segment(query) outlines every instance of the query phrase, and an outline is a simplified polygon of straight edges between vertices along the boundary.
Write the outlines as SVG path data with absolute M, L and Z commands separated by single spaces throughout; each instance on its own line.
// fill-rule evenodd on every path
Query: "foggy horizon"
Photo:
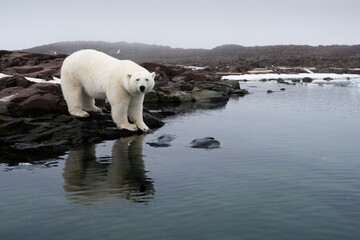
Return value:
M 322 47 L 333 46 L 353 46 L 360 45 L 360 43 L 358 44 L 331 44 L 325 45 L 319 44 L 321 45 L 300 44 L 283 44 L 263 45 L 259 45 L 247 46 L 239 44 L 233 43 L 227 43 L 216 46 L 210 48 L 200 47 L 195 48 L 191 47 L 187 48 L 188 47 L 180 47 L 158 44 L 146 43 L 142 42 L 138 42 L 116 41 L 94 40 L 75 40 L 73 41 L 61 41 L 50 43 L 43 44 L 26 48 L 20 49 L 12 49 L 9 51 L 23 50 L 37 47 L 55 44 L 60 43 L 66 43 L 87 42 L 100 42 L 114 44 L 118 43 L 137 44 L 142 44 L 152 46 L 169 47 L 173 49 L 200 49 L 209 50 L 213 49 L 217 47 L 233 45 L 244 47 L 261 47 L 282 46 L 304 46 L 317 47 L 324 46 Z M 1 50 L 8 50 L 6 49 L 0 49 Z
M 194 1 L 186 0 L 179 2 L 170 2 L 162 0 L 155 0 L 151 2 L 144 2 L 139 0 L 127 1 L 104 0 L 100 1 L 88 1 L 82 0 L 74 1 L 66 0 L 59 2 L 40 0 L 25 1 L 21 0 L 13 0 L 2 4 L 2 13 L 0 17 L 0 24 L 3 34 L 0 40 L 0 49 L 7 50 L 20 50 L 59 42 L 92 41 L 140 43 L 152 45 L 167 46 L 173 48 L 196 49 L 211 49 L 219 46 L 233 44 L 246 47 L 284 45 L 307 45 L 311 46 L 346 45 L 358 45 L 360 41 L 360 33 L 355 27 L 360 21 L 360 16 L 357 12 L 360 7 L 360 1 L 352 0 L 306 0 L 302 1 L 284 0 L 255 0 L 251 1 L 243 0 L 215 0 L 210 2 L 203 0 Z

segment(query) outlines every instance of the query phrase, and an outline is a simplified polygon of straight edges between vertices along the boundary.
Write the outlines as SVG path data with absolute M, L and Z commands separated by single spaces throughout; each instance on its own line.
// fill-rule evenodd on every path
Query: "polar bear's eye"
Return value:
M 149 81 L 149 79 L 146 79 L 146 81 Z
M 141 79 L 136 79 L 136 81 L 139 81 Z

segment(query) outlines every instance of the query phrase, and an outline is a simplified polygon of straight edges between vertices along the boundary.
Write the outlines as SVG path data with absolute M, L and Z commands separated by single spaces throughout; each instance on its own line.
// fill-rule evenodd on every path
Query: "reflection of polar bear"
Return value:
M 63 171 L 64 183 L 63 187 L 67 194 L 68 199 L 75 203 L 87 205 L 103 202 L 108 202 L 113 196 L 133 202 L 148 202 L 153 199 L 155 191 L 154 186 L 154 181 L 148 177 L 143 158 L 143 142 L 146 135 L 142 134 L 124 138 L 120 138 L 113 143 L 112 150 L 112 156 L 104 157 L 96 157 L 96 145 L 84 146 L 80 149 L 70 149 Z
M 85 111 L 90 111 L 101 112 L 101 109 L 95 106 L 94 98 L 107 98 L 111 106 L 112 117 L 118 128 L 134 131 L 138 129 L 146 132 L 149 128 L 144 124 L 142 115 L 144 94 L 152 90 L 154 86 L 154 79 L 155 73 L 150 73 L 144 68 L 129 60 L 119 60 L 100 52 L 93 50 L 82 50 L 72 54 L 64 60 L 61 71 L 62 90 L 69 109 L 69 114 L 80 117 L 86 117 L 90 115 Z M 129 117 L 135 124 L 131 124 L 127 121 Z

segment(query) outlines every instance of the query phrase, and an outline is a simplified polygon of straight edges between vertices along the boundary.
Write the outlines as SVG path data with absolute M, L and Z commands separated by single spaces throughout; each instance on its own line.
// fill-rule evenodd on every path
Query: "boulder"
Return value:
M 195 101 L 200 102 L 216 102 L 227 101 L 229 98 L 218 92 L 213 90 L 206 89 L 202 89 L 194 88 L 194 89 L 191 94 Z
M 5 88 L 0 91 L 0 106 L 2 106 L 2 114 L 14 116 L 37 116 L 42 114 L 55 113 L 67 113 L 67 107 L 62 94 L 60 84 L 44 83 L 34 83 L 29 81 L 22 77 L 15 76 L 10 78 L 2 78 L 0 81 L 4 87 L 9 86 L 12 87 Z
M 302 82 L 306 83 L 310 83 L 314 80 L 312 78 L 308 77 L 304 77 L 303 79 L 302 77 Z
M 47 80 L 52 80 L 54 76 L 60 78 L 60 69 L 63 61 L 68 55 L 53 55 L 39 54 L 22 52 L 0 51 L 0 72 L 10 75 L 19 75 L 28 77 L 41 78 Z
M 0 90 L 2 90 L 6 88 L 20 87 L 24 87 L 25 88 L 35 83 L 29 81 L 25 78 L 21 76 L 17 75 L 14 76 L 4 77 L 0 79 Z
M 184 76 L 191 80 L 200 81 L 206 81 L 207 79 L 206 75 L 200 73 L 192 72 L 185 72 L 187 73 L 183 73 L 182 76 Z
M 153 147 L 168 147 L 172 144 L 169 143 L 175 139 L 175 136 L 170 134 L 166 134 L 159 136 L 157 139 L 150 142 L 147 142 L 147 144 Z
M 201 139 L 197 139 L 193 140 L 190 144 L 190 147 L 195 148 L 212 149 L 221 147 L 220 146 L 220 142 L 216 140 L 212 137 L 208 137 Z

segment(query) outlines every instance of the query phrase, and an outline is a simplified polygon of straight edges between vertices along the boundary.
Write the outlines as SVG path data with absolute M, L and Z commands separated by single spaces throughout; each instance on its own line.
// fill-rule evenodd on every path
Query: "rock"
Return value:
M 206 75 L 200 73 L 190 72 L 185 72 L 187 73 L 183 73 L 182 75 L 190 79 L 190 80 L 201 81 L 206 81 L 207 79 Z
M 168 147 L 170 146 L 170 142 L 174 140 L 176 136 L 168 134 L 163 134 L 165 135 L 162 135 L 155 140 L 151 142 L 148 142 L 146 143 L 153 147 Z
M 141 65 L 149 71 L 151 72 L 155 72 L 158 74 L 162 73 L 161 72 L 166 74 L 166 76 L 171 78 L 180 74 L 186 71 L 186 69 L 182 67 L 174 65 L 172 65 L 153 63 L 146 62 L 141 64 Z
M 308 77 L 304 77 L 303 79 L 302 77 L 302 82 L 306 83 L 310 83 L 314 80 L 312 78 Z
M 221 82 L 229 86 L 235 90 L 240 90 L 240 86 L 239 81 L 233 80 L 224 80 Z
M 330 77 L 326 77 L 322 79 L 328 81 L 334 80 L 334 79 Z
M 246 90 L 244 89 L 237 89 L 231 92 L 232 95 L 244 96 L 250 93 Z
M 282 91 L 283 91 L 287 90 L 284 88 L 279 89 Z
M 267 90 L 267 92 L 268 94 L 273 93 L 273 90 Z
M 39 116 L 35 118 L 24 118 L 4 116 L 0 116 L 0 151 L 5 151 L 11 155 L 11 152 L 21 151 L 32 152 L 42 151 L 45 147 L 49 152 L 52 149 L 59 150 L 61 145 L 62 155 L 69 147 L 76 146 L 81 144 L 97 142 L 105 140 L 110 140 L 142 133 L 141 131 L 133 132 L 117 129 L 113 121 L 110 113 L 94 113 L 90 112 L 89 118 L 78 118 L 68 115 L 48 114 Z M 164 123 L 147 112 L 144 112 L 144 122 L 152 129 L 158 128 L 164 125 Z M 0 163 L 4 160 L 1 155 L 0 157 Z M 2 156 L 8 159 L 8 155 Z M 30 154 L 27 158 L 33 158 Z M 13 160 L 20 159 L 15 157 Z
M 189 82 L 190 80 L 188 77 L 184 76 L 180 76 L 182 75 L 174 77 L 171 79 L 171 81 L 176 82 Z
M 143 112 L 143 116 L 144 122 L 149 128 L 153 129 L 162 127 L 164 124 L 164 122 L 163 122 L 152 115 L 151 113 L 147 112 Z
M 173 111 L 169 109 L 164 108 L 166 109 L 162 109 L 160 113 L 161 114 L 164 116 L 171 116 L 176 115 L 176 112 Z
M 217 102 L 226 101 L 229 99 L 228 96 L 224 96 L 224 95 L 216 91 L 211 90 L 207 89 L 203 89 L 203 90 L 196 88 L 195 87 L 193 91 L 192 92 L 192 96 L 196 102 Z
M 0 106 L 4 106 L 5 106 L 7 110 L 3 107 L 2 108 L 2 114 L 7 115 L 16 116 L 20 116 L 24 115 L 29 116 L 35 116 L 43 114 L 54 113 L 67 113 L 67 107 L 62 95 L 61 88 L 59 84 L 46 83 L 37 83 L 35 84 L 31 83 L 27 80 L 20 77 L 21 78 L 9 79 L 5 79 L 8 83 L 12 82 L 15 87 L 11 87 L 0 90 Z
M 179 86 L 182 91 L 192 91 L 194 87 L 194 86 L 195 85 L 186 83 L 184 84 L 180 84 L 180 86 Z
M 6 88 L 19 87 L 23 87 L 25 88 L 35 83 L 29 81 L 23 77 L 18 75 L 14 75 L 16 76 L 12 76 L 1 78 L 0 83 L 0 90 L 2 90 Z
M 60 70 L 62 63 L 66 56 L 67 55 L 52 55 L 40 54 L 21 52 L 1 51 L 0 58 L 0 72 L 10 75 L 19 75 L 28 77 L 41 78 L 47 80 L 51 80 L 55 77 L 60 77 Z
M 197 139 L 193 140 L 190 144 L 190 147 L 195 148 L 212 149 L 221 147 L 220 146 L 220 142 L 216 140 L 212 137 L 208 137 L 201 139 Z

